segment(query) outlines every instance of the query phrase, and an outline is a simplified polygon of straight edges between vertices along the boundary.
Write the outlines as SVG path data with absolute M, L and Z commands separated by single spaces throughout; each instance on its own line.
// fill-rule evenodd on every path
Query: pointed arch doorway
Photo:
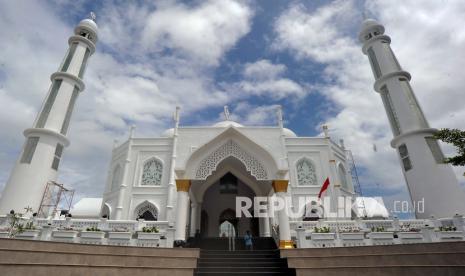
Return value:
M 221 213 L 219 219 L 219 229 L 220 237 L 231 237 L 229 236 L 235 237 L 237 233 L 238 219 L 235 215 L 235 211 L 229 208 L 228 208 Z
M 235 236 L 243 236 L 246 231 L 251 231 L 253 236 L 260 236 L 258 219 L 243 216 L 239 217 L 236 216 L 236 197 L 247 197 L 252 201 L 257 194 L 250 185 L 250 181 L 255 178 L 245 179 L 236 176 L 246 172 L 245 168 L 241 162 L 233 157 L 229 157 L 223 161 L 219 169 L 211 176 L 217 179 L 210 184 L 203 194 L 202 201 L 202 214 L 200 223 L 201 227 L 200 231 L 202 237 L 226 237 L 231 234 L 227 232 L 225 227 L 232 227 Z M 253 206 L 249 210 L 253 215 Z

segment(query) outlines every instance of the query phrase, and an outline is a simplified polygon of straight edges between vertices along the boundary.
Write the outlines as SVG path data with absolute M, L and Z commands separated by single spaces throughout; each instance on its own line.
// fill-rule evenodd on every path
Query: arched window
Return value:
M 311 202 L 306 204 L 304 209 L 303 216 L 303 221 L 316 221 L 323 217 L 324 213 L 323 208 L 324 207 L 320 205 L 315 201 L 311 201 Z
M 110 219 L 111 210 L 110 209 L 110 205 L 109 207 L 108 203 L 105 203 L 102 208 L 101 215 L 103 217 L 107 217 L 105 218 Z
M 114 191 L 118 189 L 120 184 L 121 184 L 121 167 L 118 163 L 113 170 L 111 186 L 111 190 Z
M 318 185 L 317 180 L 315 168 L 313 164 L 309 159 L 303 158 L 297 164 L 297 175 L 298 185 L 303 186 L 314 185 Z
M 137 219 L 143 219 L 147 221 L 157 221 L 158 217 L 158 210 L 154 205 L 147 201 L 145 201 L 137 207 L 135 212 L 136 218 Z
M 341 163 L 338 167 L 338 172 L 339 178 L 342 188 L 346 189 L 347 190 L 349 189 L 347 179 L 346 171 L 343 165 Z
M 157 186 L 161 185 L 162 173 L 162 171 L 163 167 L 161 162 L 154 158 L 152 158 L 144 163 L 143 167 L 142 180 L 141 185 L 146 186 Z

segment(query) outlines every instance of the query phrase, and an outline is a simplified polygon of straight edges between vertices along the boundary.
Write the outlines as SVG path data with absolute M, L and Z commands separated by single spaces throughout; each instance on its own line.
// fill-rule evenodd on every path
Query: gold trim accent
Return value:
M 288 186 L 289 180 L 273 180 L 272 183 L 273 188 L 275 192 L 287 192 L 287 188 Z
M 177 191 L 181 191 L 188 192 L 191 185 L 191 180 L 189 179 L 175 179 L 176 183 Z
M 279 249 L 294 249 L 294 242 L 291 240 L 280 240 L 279 245 Z

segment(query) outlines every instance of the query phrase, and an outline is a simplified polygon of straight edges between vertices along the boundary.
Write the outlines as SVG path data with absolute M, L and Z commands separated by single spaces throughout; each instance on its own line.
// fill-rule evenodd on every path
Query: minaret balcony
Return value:
M 81 92 L 85 89 L 85 85 L 83 81 L 78 77 L 72 74 L 65 72 L 55 72 L 50 77 L 52 82 L 57 79 L 68 80 L 74 83 L 74 85 L 78 86 L 80 92 L 81 90 Z
M 92 41 L 85 37 L 77 35 L 76 35 L 69 37 L 68 44 L 70 45 L 75 42 L 81 42 L 87 45 L 90 51 L 91 56 L 95 51 L 96 47 L 94 43 Z
M 375 81 L 374 86 L 374 90 L 378 92 L 379 93 L 381 92 L 381 88 L 385 83 L 388 79 L 395 77 L 404 77 L 408 79 L 409 81 L 411 80 L 411 76 L 409 72 L 401 70 L 399 71 L 391 72 L 383 75 Z

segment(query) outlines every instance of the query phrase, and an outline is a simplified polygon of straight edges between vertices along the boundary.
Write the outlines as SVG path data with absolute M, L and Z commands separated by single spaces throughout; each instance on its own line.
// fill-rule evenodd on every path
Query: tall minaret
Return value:
M 450 165 L 444 163 L 444 156 L 438 143 L 432 136 L 437 130 L 430 127 L 422 111 L 410 85 L 411 75 L 402 69 L 390 47 L 390 37 L 384 34 L 385 27 L 372 19 L 367 19 L 363 23 L 359 38 L 363 45 L 363 53 L 368 55 L 375 78 L 374 88 L 381 96 L 391 127 L 394 137 L 390 145 L 397 150 L 402 168 L 412 200 L 415 206 L 415 211 L 417 218 L 428 218 L 432 215 L 439 217 L 450 217 L 457 213 L 465 215 L 465 193 L 460 187 L 452 169 Z
M 51 83 L 47 97 L 32 127 L 23 131 L 26 139 L 20 156 L 13 169 L 0 198 L 0 214 L 3 215 L 12 210 L 23 212 L 25 207 L 31 207 L 34 212 L 38 211 L 47 182 L 57 180 L 57 172 L 64 147 L 69 146 L 69 141 L 66 136 L 74 106 L 79 93 L 84 90 L 85 86 L 82 80 L 89 56 L 94 54 L 98 28 L 95 22 L 95 15 L 91 12 L 91 19 L 83 19 L 74 30 L 74 35 L 68 39 L 69 48 L 58 71 L 51 75 Z

